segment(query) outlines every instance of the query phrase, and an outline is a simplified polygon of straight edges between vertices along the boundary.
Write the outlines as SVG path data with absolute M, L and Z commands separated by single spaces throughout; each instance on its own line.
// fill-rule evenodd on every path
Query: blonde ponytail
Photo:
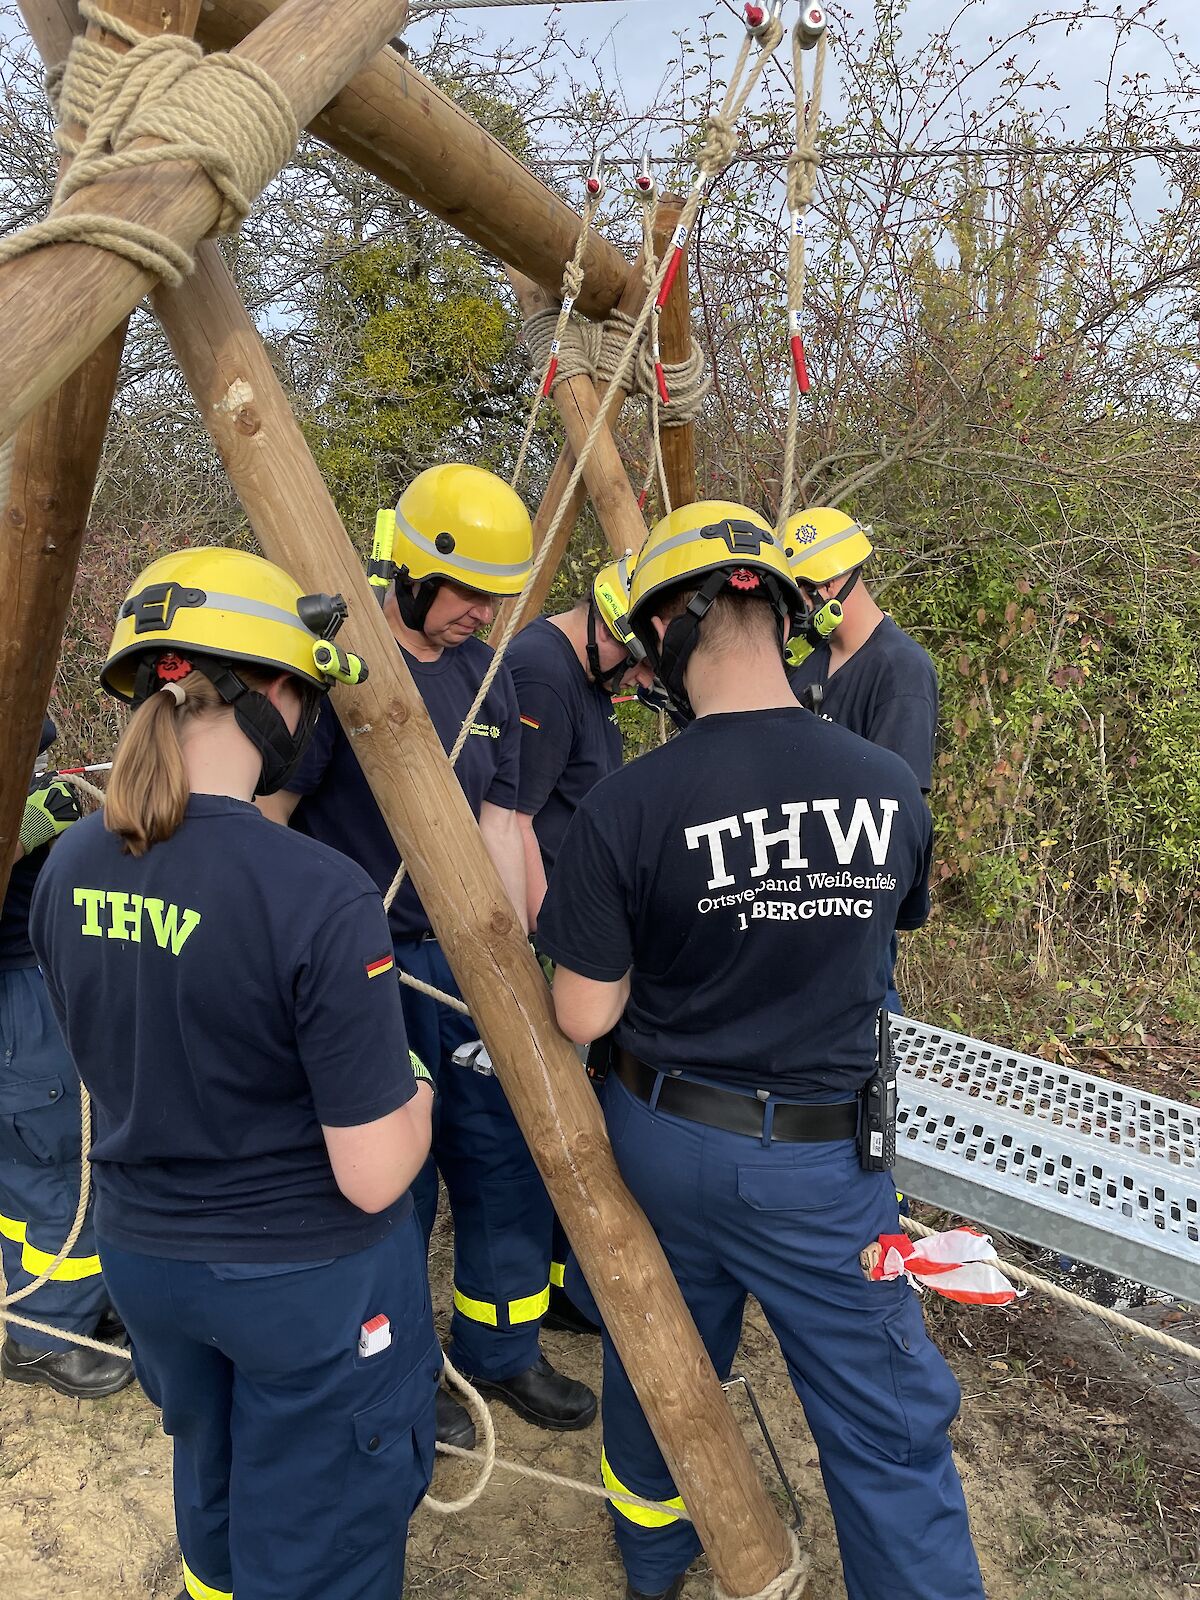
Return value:
M 184 678 L 153 693 L 137 708 L 117 747 L 106 795 L 105 827 L 123 838 L 126 854 L 143 856 L 154 844 L 168 840 L 184 820 L 190 791 L 178 730 L 182 720 L 221 708 L 224 703 L 205 674 L 193 670 Z

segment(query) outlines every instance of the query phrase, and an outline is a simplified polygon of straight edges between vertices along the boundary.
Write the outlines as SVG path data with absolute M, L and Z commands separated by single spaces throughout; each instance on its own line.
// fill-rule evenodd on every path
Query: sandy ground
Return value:
M 1118 1345 L 1092 1321 L 1031 1297 L 1013 1312 L 929 1305 L 930 1327 L 962 1382 L 965 1403 L 954 1436 L 990 1600 L 1195 1600 L 1200 1593 L 1200 1433 L 1183 1413 L 1200 1401 L 1200 1373 Z M 179 1592 L 170 1500 L 170 1451 L 154 1409 L 136 1387 L 108 1401 L 78 1404 L 43 1390 L 0 1383 L 0 1595 L 5 1600 L 162 1600 Z M 406 1595 L 431 1600 L 488 1600 L 512 1595 L 537 1600 L 622 1596 L 623 1588 L 603 1505 L 569 1490 L 551 1490 L 498 1473 L 481 1501 L 466 1515 L 448 1519 L 420 1510 L 412 1527 Z M 812 1443 L 774 1343 L 755 1307 L 748 1318 L 738 1365 L 752 1380 L 804 1509 L 803 1544 L 814 1564 L 808 1600 L 843 1600 L 835 1543 Z M 498 1406 L 496 1416 L 501 1455 L 594 1481 L 598 1471 L 599 1426 L 581 1435 L 544 1436 Z M 599 1373 L 596 1342 L 549 1333 L 544 1348 L 560 1368 L 595 1382 Z M 443 1462 L 436 1487 L 443 1498 L 462 1491 L 469 1469 Z M 435 1293 L 446 1303 L 448 1239 L 440 1232 L 434 1260 Z M 753 1451 L 784 1515 L 788 1506 L 760 1440 Z M 707 1572 L 700 1564 L 686 1589 L 686 1600 L 711 1593 Z M 743 1394 L 734 1401 L 750 1436 L 755 1426 Z M 1195 1329 L 1198 1318 L 1187 1314 L 1170 1331 Z

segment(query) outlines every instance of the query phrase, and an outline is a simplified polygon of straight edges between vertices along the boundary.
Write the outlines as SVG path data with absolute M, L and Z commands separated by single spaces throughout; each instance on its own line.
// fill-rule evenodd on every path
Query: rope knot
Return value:
M 194 41 L 171 33 L 147 38 L 86 0 L 81 1 L 82 16 L 132 46 L 124 56 L 85 36 L 76 39 L 65 67 L 47 73 L 46 86 L 61 123 L 55 137 L 61 149 L 76 158 L 58 188 L 50 216 L 0 244 L 0 262 L 9 260 L 45 245 L 73 241 L 108 249 L 176 287 L 194 267 L 191 253 L 159 229 L 102 213 L 61 214 L 58 209 L 68 197 L 103 179 L 146 167 L 182 162 L 200 165 L 221 196 L 221 209 L 212 232 L 230 232 L 239 225 L 256 197 L 287 160 L 299 135 L 294 113 L 281 88 L 259 65 L 225 53 L 206 57 Z M 78 124 L 86 130 L 83 139 L 77 141 L 62 124 Z M 151 136 L 162 143 L 135 150 L 134 144 Z
M 699 154 L 699 165 L 702 171 L 711 176 L 722 170 L 736 155 L 740 140 L 731 118 L 720 114 L 714 114 L 708 118 L 705 136 Z

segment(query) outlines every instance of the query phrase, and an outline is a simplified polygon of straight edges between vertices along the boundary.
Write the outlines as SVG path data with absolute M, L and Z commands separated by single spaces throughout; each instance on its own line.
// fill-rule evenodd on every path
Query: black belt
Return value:
M 664 1074 L 654 1108 L 709 1126 L 759 1139 L 763 1138 L 766 1103 L 756 1097 Z M 827 1104 L 774 1103 L 770 1134 L 772 1140 L 784 1142 L 826 1142 L 854 1138 L 858 1131 L 859 1109 L 857 1100 Z M 618 1078 L 638 1099 L 650 1104 L 660 1073 L 623 1049 L 618 1050 L 613 1070 Z

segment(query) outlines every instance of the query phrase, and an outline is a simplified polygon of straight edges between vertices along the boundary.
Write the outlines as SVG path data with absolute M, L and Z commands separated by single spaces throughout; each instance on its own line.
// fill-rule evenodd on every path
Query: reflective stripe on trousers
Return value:
M 58 1253 L 41 1250 L 27 1241 L 27 1222 L 0 1215 L 0 1235 L 21 1246 L 21 1267 L 31 1277 L 37 1277 L 46 1272 Z M 79 1257 L 68 1256 L 56 1266 L 50 1276 L 51 1281 L 72 1282 L 99 1275 L 102 1270 L 99 1255 L 92 1254 Z
M 548 1311 L 550 1290 L 548 1286 L 536 1294 L 509 1301 L 505 1307 L 467 1296 L 455 1287 L 453 1297 L 455 1309 L 474 1322 L 497 1328 L 512 1327 L 539 1320 Z
M 193 1600 L 233 1600 L 233 1592 L 210 1586 L 197 1577 L 188 1565 L 186 1560 L 181 1560 L 185 1592 Z
M 667 1526 L 680 1520 L 664 1512 L 660 1512 L 614 1500 L 609 1502 L 610 1508 L 638 1526 L 646 1528 L 658 1528 Z M 612 1470 L 606 1453 L 602 1449 L 601 1462 L 601 1476 L 605 1488 L 622 1494 L 640 1494 L 638 1490 L 632 1489 L 619 1479 Z M 662 1503 L 685 1509 L 684 1503 L 681 1497 L 676 1496 Z M 641 1494 L 641 1498 L 656 1498 L 651 1494 Z

